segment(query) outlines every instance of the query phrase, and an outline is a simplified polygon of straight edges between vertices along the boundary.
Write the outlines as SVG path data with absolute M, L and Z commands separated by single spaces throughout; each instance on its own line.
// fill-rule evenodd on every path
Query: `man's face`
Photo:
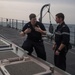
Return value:
M 57 17 L 56 15 L 56 23 L 61 23 L 62 19 Z
M 32 25 L 35 25 L 37 20 L 35 19 L 37 18 L 33 18 L 30 20 Z

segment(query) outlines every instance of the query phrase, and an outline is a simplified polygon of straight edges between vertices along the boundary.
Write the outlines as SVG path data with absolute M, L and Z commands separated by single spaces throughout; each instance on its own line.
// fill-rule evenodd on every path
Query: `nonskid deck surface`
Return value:
M 9 65 L 5 66 L 5 67 L 11 75 L 31 75 L 36 74 L 41 72 L 45 72 L 47 70 L 37 64 L 31 61 L 28 62 L 24 62 L 11 65 Z
M 12 52 L 11 50 L 7 51 L 9 50 L 5 51 L 7 50 L 3 51 L 0 51 L 0 66 L 1 70 L 0 71 L 0 75 L 2 74 L 3 75 L 32 75 L 36 74 L 39 75 L 46 74 L 51 75 L 51 72 L 50 67 L 49 67 L 43 63 L 39 61 L 35 60 L 37 59 L 29 58 L 31 57 L 26 55 L 28 54 L 24 53 L 24 51 L 22 51 L 20 47 L 19 47 L 13 43 L 12 44 L 11 48 L 13 48 Z M 1 39 L 4 44 L 2 45 L 6 45 L 8 44 L 4 43 L 4 41 L 1 37 L 0 41 Z
M 11 51 L 3 51 L 1 52 L 0 53 L 0 60 L 6 59 L 9 58 L 14 58 L 19 56 L 17 55 Z
M 8 28 L 4 28 L 6 30 L 6 32 L 5 31 L 4 32 L 0 32 L 2 33 L 0 36 L 5 38 L 6 37 L 8 40 L 13 42 L 16 43 L 18 46 L 21 46 L 22 43 L 22 44 L 25 38 L 22 38 L 19 36 L 19 31 L 17 31 L 18 30 L 12 29 L 12 31 L 14 34 L 11 33 L 11 28 L 9 29 Z M 26 56 L 27 57 L 28 56 L 30 58 L 30 60 L 32 60 L 32 62 L 36 60 L 28 56 L 28 55 L 26 55 L 27 53 L 25 53 L 26 52 L 20 49 L 18 51 L 14 49 L 16 49 L 16 45 L 14 45 L 14 47 L 11 47 L 11 48 L 13 48 L 13 50 L 11 51 L 11 50 L 8 50 L 6 51 L 4 50 L 4 51 L 0 51 L 3 52 L 3 54 L 8 54 L 9 53 L 10 54 L 9 56 L 11 55 L 11 58 L 14 58 L 18 56 L 18 57 Z M 63 73 L 64 75 L 69 75 L 64 73 L 64 72 L 62 72 L 59 70 L 59 71 L 56 71 L 56 70 L 54 72 L 55 72 L 55 75 L 61 75 Z M 50 75 L 51 72 L 51 70 L 50 70 L 50 65 L 48 64 L 47 65 L 45 63 L 46 67 L 49 67 L 48 72 L 49 74 Z M 5 63 L 5 66 L 2 66 L 2 69 L 1 70 L 5 69 L 6 68 L 8 67 L 7 63 Z M 10 44 L 7 44 L 8 43 L 2 42 L 5 43 L 5 45 L 8 45 L 8 47 L 5 47 L 5 48 L 9 48 L 10 47 Z M 40 61 L 36 58 L 37 61 L 33 63 L 37 64 L 36 62 L 38 62 L 38 61 L 41 62 L 41 61 Z M 9 66 L 12 66 L 13 62 L 11 62 Z M 2 59 L 6 59 L 10 57 L 7 57 Z M 8 30 L 10 30 L 10 32 L 8 32 Z M 48 46 L 48 44 L 44 44 Z M 9 34 L 7 34 L 7 31 Z M 16 64 L 18 61 L 16 61 Z M 41 63 L 44 64 L 44 62 Z M 42 68 L 44 68 L 46 70 L 43 66 Z M 23 61 L 21 63 L 23 63 Z M 41 65 L 40 65 L 41 68 Z M 32 67 L 29 67 L 32 68 Z M 15 32 L 17 32 L 15 33 Z M 4 34 L 2 35 L 2 34 Z M 6 36 L 4 37 L 4 36 Z M 11 36 L 10 35 L 11 35 Z M 10 37 L 9 36 L 10 36 Z M 18 40 L 18 41 L 17 41 Z M 15 47 L 15 48 L 14 48 Z M 49 53 L 49 52 L 48 52 Z M 50 54 L 49 54 L 50 55 Z M 51 60 L 51 59 L 50 59 Z M 20 62 L 20 61 L 19 62 Z M 39 63 L 38 64 L 39 64 Z M 49 65 L 49 66 L 48 65 Z M 3 67 L 4 67 L 4 68 Z M 9 73 L 9 72 L 8 72 Z M 2 74 L 3 75 L 3 74 Z M 7 74 L 6 74 L 7 75 Z M 44 75 L 44 74 L 43 74 Z M 45 74 L 46 75 L 46 74 Z M 48 75 L 48 74 L 47 75 Z

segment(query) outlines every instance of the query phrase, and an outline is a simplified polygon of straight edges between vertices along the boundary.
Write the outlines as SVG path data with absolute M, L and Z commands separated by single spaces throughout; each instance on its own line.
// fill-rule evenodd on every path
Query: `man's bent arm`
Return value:
M 25 36 L 25 34 L 22 30 L 20 33 L 21 36 Z

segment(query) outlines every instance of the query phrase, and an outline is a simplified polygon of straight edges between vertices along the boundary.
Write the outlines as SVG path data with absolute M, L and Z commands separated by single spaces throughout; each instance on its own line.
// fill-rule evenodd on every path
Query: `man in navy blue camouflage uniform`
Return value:
M 67 25 L 65 24 L 64 19 L 64 14 L 63 13 L 59 13 L 57 14 L 56 15 L 56 23 L 58 23 L 58 25 L 55 31 L 55 42 L 53 46 L 54 54 L 54 60 L 55 66 L 56 66 L 65 71 L 66 69 L 66 54 L 68 50 L 67 47 L 69 43 L 70 39 L 70 31 Z
M 37 21 L 36 19 L 36 15 L 32 13 L 32 14 L 29 15 L 29 17 L 30 21 L 27 23 L 25 25 L 22 30 L 20 34 L 23 36 L 27 34 L 27 38 L 24 42 L 22 46 L 23 49 L 28 51 L 28 53 L 30 56 L 33 51 L 33 47 L 34 48 L 36 53 L 38 57 L 44 60 L 46 60 L 46 54 L 43 42 L 42 37 L 43 33 L 45 35 L 46 34 L 46 30 L 43 24 Z

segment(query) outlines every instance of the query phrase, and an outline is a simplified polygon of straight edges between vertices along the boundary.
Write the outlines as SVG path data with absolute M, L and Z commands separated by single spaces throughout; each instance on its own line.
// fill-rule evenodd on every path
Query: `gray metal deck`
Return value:
M 0 53 L 0 60 L 11 58 L 14 58 L 19 56 L 17 55 L 11 51 L 3 51 L 1 52 Z
M 9 65 L 5 66 L 5 67 L 10 74 L 11 75 L 31 75 L 39 73 L 44 72 L 47 70 L 37 64 L 31 61 L 28 62 L 18 63 L 17 64 Z
M 0 36 L 1 36 L 8 39 L 10 41 L 11 41 L 19 46 L 21 46 L 25 38 L 21 38 L 19 34 L 19 30 L 14 29 L 6 27 L 0 27 Z M 73 62 L 70 61 L 73 59 L 75 59 L 75 56 L 73 55 L 69 52 L 67 55 L 68 60 L 67 61 L 67 66 L 68 64 L 67 68 L 67 72 L 72 73 L 70 74 L 75 75 L 75 70 L 74 72 L 75 66 L 74 68 L 75 64 L 75 60 L 73 60 Z M 53 57 L 52 44 L 47 40 L 44 41 L 44 42 L 46 50 L 47 56 L 47 61 L 53 64 L 54 64 L 53 61 Z M 35 52 L 32 53 L 35 54 Z M 72 51 L 74 51 L 73 49 Z M 4 31 L 3 32 L 3 30 L 4 30 Z M 71 56 L 73 57 L 70 57 Z M 71 65 L 70 66 L 70 64 L 71 64 Z M 73 67 L 72 68 L 72 66 L 73 66 Z M 64 73 L 64 75 L 65 75 L 65 74 Z

